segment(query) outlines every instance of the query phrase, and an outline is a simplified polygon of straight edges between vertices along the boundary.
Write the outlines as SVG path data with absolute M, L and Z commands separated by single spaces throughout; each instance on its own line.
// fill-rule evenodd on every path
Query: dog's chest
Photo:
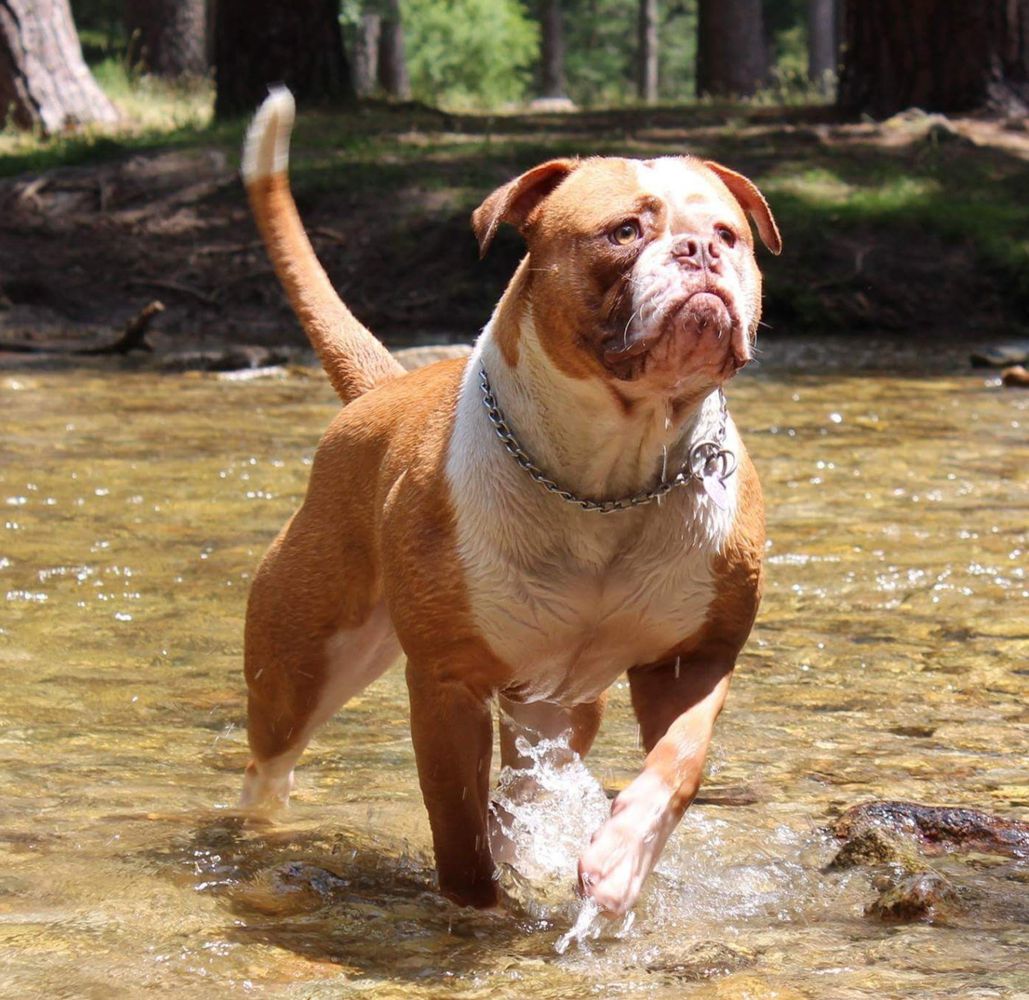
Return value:
M 519 498 L 520 518 L 512 508 L 491 517 L 458 516 L 462 556 L 472 614 L 478 631 L 510 671 L 508 693 L 515 698 L 575 703 L 592 700 L 629 667 L 655 662 L 703 626 L 715 590 L 711 564 L 718 542 L 703 516 L 694 517 L 689 497 L 677 497 L 660 507 L 605 516 L 560 507 L 553 497 L 529 494 Z

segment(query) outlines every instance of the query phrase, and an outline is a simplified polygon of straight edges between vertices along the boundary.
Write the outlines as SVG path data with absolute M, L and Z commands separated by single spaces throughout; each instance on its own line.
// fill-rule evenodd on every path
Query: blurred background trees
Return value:
M 202 78 L 216 82 L 215 113 L 229 117 L 250 111 L 272 82 L 287 82 L 302 103 L 349 102 L 357 96 L 411 99 L 460 110 L 515 108 L 536 98 L 566 98 L 582 107 L 688 102 L 697 99 L 748 99 L 766 103 L 826 102 L 837 94 L 842 111 L 885 116 L 915 104 L 926 110 L 965 110 L 989 105 L 1011 113 L 1029 102 L 1029 0 L 693 0 L 430 0 L 69 0 L 27 0 L 0 0 L 0 110 L 18 124 L 53 131 L 75 122 L 110 121 L 114 112 L 83 67 L 70 11 L 74 12 L 88 61 L 103 75 L 148 76 L 176 81 Z
M 118 116 L 114 107 L 96 83 L 85 63 L 67 0 L 0 0 L 0 119 L 10 117 L 17 126 L 24 128 L 38 127 L 48 133 L 78 125 L 115 122 Z

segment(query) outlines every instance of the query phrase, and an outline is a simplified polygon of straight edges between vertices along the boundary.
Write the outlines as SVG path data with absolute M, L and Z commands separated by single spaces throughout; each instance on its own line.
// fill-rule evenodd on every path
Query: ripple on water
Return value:
M 292 815 L 273 827 L 247 830 L 230 814 L 247 754 L 240 655 L 246 584 L 257 560 L 304 492 L 313 444 L 339 407 L 329 387 L 306 379 L 224 384 L 212 379 L 93 373 L 39 373 L 0 380 L 0 496 L 9 499 L 0 518 L 0 660 L 5 676 L 0 728 L 0 992 L 14 996 L 104 995 L 114 981 L 127 996 L 159 989 L 171 995 L 454 996 L 841 997 L 1018 995 L 1027 937 L 1013 901 L 1024 894 L 1025 862 L 944 859 L 945 874 L 976 901 L 952 926 L 883 928 L 863 915 L 875 892 L 866 872 L 824 872 L 834 849 L 823 829 L 843 808 L 877 797 L 964 804 L 1016 816 L 1029 808 L 1023 760 L 1026 640 L 1024 402 L 973 377 L 857 377 L 837 358 L 821 376 L 777 367 L 773 350 L 764 374 L 735 382 L 729 401 L 763 479 L 770 536 L 764 605 L 716 733 L 710 780 L 726 793 L 688 812 L 628 925 L 601 920 L 574 895 L 577 856 L 610 808 L 603 786 L 622 787 L 641 760 L 625 685 L 614 689 L 603 729 L 588 763 L 560 770 L 536 760 L 543 799 L 526 804 L 502 781 L 499 793 L 518 851 L 501 878 L 509 908 L 498 915 L 461 912 L 434 894 L 429 840 L 410 745 L 402 671 L 387 674 L 318 735 L 302 762 Z

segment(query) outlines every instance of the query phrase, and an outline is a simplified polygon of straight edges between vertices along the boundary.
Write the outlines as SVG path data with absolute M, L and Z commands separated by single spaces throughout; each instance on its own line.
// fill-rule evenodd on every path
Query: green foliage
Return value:
M 429 102 L 458 108 L 495 107 L 518 101 L 525 96 L 532 66 L 539 56 L 538 27 L 519 0 L 407 0 L 403 8 L 406 48 L 412 88 L 416 96 Z
M 569 96 L 580 106 L 614 106 L 635 101 L 637 92 L 637 29 L 638 5 L 620 0 L 566 0 L 563 6 L 566 41 L 566 74 Z M 664 1 L 659 6 L 659 88 L 661 101 L 669 102 L 687 100 L 692 97 L 696 47 L 696 0 Z

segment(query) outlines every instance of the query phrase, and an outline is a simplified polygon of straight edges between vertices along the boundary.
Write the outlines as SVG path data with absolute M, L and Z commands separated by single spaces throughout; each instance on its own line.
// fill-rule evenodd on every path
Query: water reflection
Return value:
M 283 826 L 248 829 L 231 812 L 245 755 L 240 651 L 245 594 L 260 552 L 302 495 L 315 440 L 336 408 L 330 388 L 306 376 L 236 383 L 203 377 L 28 369 L 0 376 L 0 658 L 5 682 L 0 727 L 0 992 L 13 996 L 104 996 L 160 990 L 183 996 L 248 992 L 271 996 L 580 996 L 729 997 L 1013 996 L 1025 988 L 1025 862 L 981 856 L 939 862 L 972 903 L 948 925 L 884 927 L 863 916 L 874 891 L 865 871 L 825 872 L 835 849 L 825 827 L 843 808 L 872 797 L 967 804 L 1013 816 L 1027 812 L 1024 728 L 1029 632 L 1026 622 L 1026 397 L 956 371 L 955 353 L 861 346 L 856 361 L 892 368 L 878 379 L 853 374 L 853 356 L 809 346 L 770 345 L 761 371 L 734 384 L 730 402 L 761 472 L 770 506 L 769 578 L 764 607 L 717 733 L 705 801 L 694 808 L 673 840 L 630 929 L 612 926 L 557 955 L 555 946 L 581 913 L 562 859 L 575 848 L 549 837 L 503 877 L 509 907 L 496 914 L 463 913 L 437 897 L 407 729 L 406 697 L 399 671 L 373 686 L 322 732 L 304 759 L 294 809 Z M 519 817 L 525 829 L 588 828 L 604 792 L 628 780 L 637 765 L 636 730 L 620 685 L 589 766 L 541 811 Z

